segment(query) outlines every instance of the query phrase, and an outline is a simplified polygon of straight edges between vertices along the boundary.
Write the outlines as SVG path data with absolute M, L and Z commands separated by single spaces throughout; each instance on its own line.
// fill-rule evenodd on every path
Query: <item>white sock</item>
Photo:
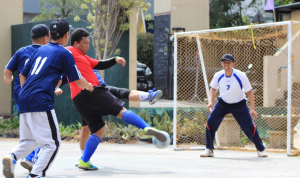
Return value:
M 149 93 L 143 92 L 139 94 L 139 96 L 140 100 L 144 100 L 148 99 L 148 97 Z
M 82 155 L 83 157 L 84 150 L 81 150 Z

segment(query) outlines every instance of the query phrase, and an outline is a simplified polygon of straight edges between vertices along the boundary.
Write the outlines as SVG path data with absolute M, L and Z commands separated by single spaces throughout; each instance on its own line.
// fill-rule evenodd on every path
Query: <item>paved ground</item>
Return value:
M 216 178 L 254 178 L 258 177 L 269 178 L 281 178 L 283 177 L 296 178 L 300 177 L 299 165 L 300 157 L 288 157 L 282 153 L 270 153 L 268 158 L 258 158 L 254 152 L 245 152 L 221 150 L 215 150 L 215 158 L 199 158 L 200 151 L 173 151 L 171 147 L 163 150 L 156 149 L 153 145 L 149 144 L 122 145 L 118 144 L 109 144 L 101 143 L 91 161 L 100 169 L 97 171 L 84 171 L 77 168 L 73 165 L 77 162 L 80 153 L 78 143 L 73 143 L 63 142 L 59 154 L 50 170 L 48 171 L 47 178 L 83 178 L 94 177 L 125 178 Z M 6 140 L 0 139 L 0 157 L 5 156 L 12 148 L 18 144 L 18 140 Z M 18 164 L 16 168 L 16 178 L 25 178 L 29 173 Z M 0 169 L 2 169 L 2 164 L 0 164 Z

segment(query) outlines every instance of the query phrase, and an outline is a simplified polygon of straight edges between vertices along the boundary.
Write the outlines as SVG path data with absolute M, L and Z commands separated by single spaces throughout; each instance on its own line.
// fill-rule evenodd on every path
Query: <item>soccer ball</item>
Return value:
M 160 142 L 160 141 L 155 138 L 157 137 L 153 137 L 152 140 L 155 147 L 161 149 L 167 148 L 170 144 L 170 137 L 168 133 L 164 131 L 161 131 L 163 134 L 167 136 L 167 141 L 165 142 Z

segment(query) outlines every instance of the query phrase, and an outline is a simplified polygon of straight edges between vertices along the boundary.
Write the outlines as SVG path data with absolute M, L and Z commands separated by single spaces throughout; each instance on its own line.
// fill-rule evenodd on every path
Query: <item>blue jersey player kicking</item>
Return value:
M 257 118 L 257 114 L 255 110 L 254 95 L 251 85 L 245 73 L 242 72 L 233 68 L 235 65 L 235 61 L 233 55 L 227 54 L 222 57 L 221 62 L 223 69 L 215 74 L 210 84 L 211 87 L 209 99 L 209 103 L 207 107 L 208 111 L 211 113 L 208 118 L 206 126 L 206 148 L 204 152 L 199 157 L 214 157 L 213 148 L 214 148 L 213 143 L 216 132 L 223 119 L 227 114 L 231 113 L 239 124 L 246 135 L 255 145 L 258 151 L 258 157 L 267 157 L 264 146 L 260 138 L 255 124 L 252 122 L 252 116 L 255 121 Z M 219 89 L 220 95 L 217 102 L 214 107 L 213 101 L 216 95 L 218 89 Z M 247 106 L 246 101 L 245 92 L 247 93 L 249 98 L 250 104 L 250 113 Z
M 30 33 L 32 41 L 32 45 L 27 46 L 19 49 L 13 56 L 7 65 L 4 71 L 4 81 L 6 84 L 10 84 L 13 80 L 13 72 L 18 71 L 18 76 L 17 74 L 15 81 L 14 79 L 14 84 L 13 97 L 16 104 L 18 111 L 19 109 L 19 95 L 21 88 L 19 75 L 21 71 L 22 71 L 25 64 L 29 59 L 32 54 L 42 45 L 49 43 L 50 39 L 49 34 L 49 30 L 47 26 L 43 24 L 39 24 L 35 26 L 31 29 L 31 33 Z M 31 171 L 33 164 L 37 161 L 39 152 L 41 150 L 38 146 L 33 152 L 29 154 L 26 158 L 22 159 L 21 164 L 22 166 L 30 171 Z
M 61 143 L 57 119 L 54 109 L 54 91 L 61 76 L 64 72 L 68 77 L 69 81 L 74 81 L 80 88 L 93 91 L 93 86 L 86 81 L 76 67 L 72 53 L 63 47 L 68 43 L 70 35 L 69 30 L 70 30 L 68 22 L 63 19 L 57 19 L 50 23 L 50 30 L 52 41 L 46 45 L 42 46 L 35 51 L 26 64 L 20 75 L 20 81 L 22 89 L 19 95 L 20 129 L 20 143 L 10 154 L 3 158 L 3 173 L 6 178 L 10 178 L 14 177 L 14 170 L 17 160 L 28 155 L 28 154 L 39 145 L 42 149 L 39 158 L 27 178 L 37 177 L 35 178 L 46 177 L 46 172 L 51 166 L 58 152 Z

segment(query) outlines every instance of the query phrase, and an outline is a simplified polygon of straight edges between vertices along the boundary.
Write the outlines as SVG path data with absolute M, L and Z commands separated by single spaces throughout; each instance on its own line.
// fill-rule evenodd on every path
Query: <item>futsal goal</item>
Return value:
M 174 38 L 174 118 L 173 148 L 176 150 L 183 149 L 200 149 L 205 147 L 205 135 L 206 123 L 209 113 L 206 108 L 208 103 L 210 84 L 214 74 L 222 69 L 220 60 L 224 54 L 230 54 L 234 55 L 236 63 L 234 68 L 242 71 L 246 73 L 252 85 L 255 96 L 255 108 L 259 118 L 254 122 L 267 149 L 286 151 L 288 155 L 295 153 L 300 147 L 300 36 L 300 22 L 290 21 L 281 22 L 217 29 L 188 32 L 175 33 Z M 255 149 L 254 145 L 244 134 L 232 115 L 228 114 L 224 118 L 217 132 L 215 142 L 215 147 L 224 148 Z

